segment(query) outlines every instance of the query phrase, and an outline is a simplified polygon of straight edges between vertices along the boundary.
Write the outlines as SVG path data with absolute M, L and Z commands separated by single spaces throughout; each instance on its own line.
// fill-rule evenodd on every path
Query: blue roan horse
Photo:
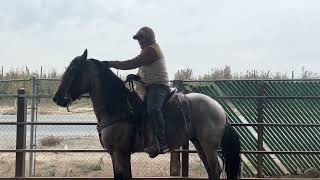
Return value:
M 53 99 L 57 105 L 65 107 L 85 93 L 89 93 L 92 101 L 98 123 L 103 125 L 101 129 L 100 140 L 103 147 L 109 150 L 112 160 L 115 179 L 121 180 L 128 179 L 132 179 L 130 158 L 132 153 L 143 150 L 145 144 L 143 138 L 138 135 L 139 131 L 135 122 L 132 117 L 132 108 L 128 102 L 128 97 L 131 93 L 120 78 L 115 75 L 104 63 L 93 59 L 87 59 L 87 50 L 80 56 L 74 58 L 64 73 L 60 86 Z M 227 121 L 225 112 L 221 106 L 214 100 L 206 95 L 194 93 L 184 95 L 179 95 L 184 97 L 188 103 L 188 121 L 181 113 L 180 105 L 174 101 L 168 100 L 163 109 L 166 116 L 166 132 L 168 145 L 172 149 L 177 148 L 189 140 L 193 143 L 206 169 L 209 179 L 220 179 L 221 170 L 219 164 L 217 150 L 221 147 L 228 179 L 238 179 L 240 172 L 240 145 L 239 136 Z

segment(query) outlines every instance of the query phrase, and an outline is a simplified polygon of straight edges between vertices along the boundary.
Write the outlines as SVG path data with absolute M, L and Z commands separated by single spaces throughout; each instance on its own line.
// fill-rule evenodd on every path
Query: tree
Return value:
M 182 69 L 177 71 L 174 75 L 174 80 L 194 80 L 193 76 L 193 72 L 192 69 L 188 68 L 184 69 Z
M 225 79 L 232 79 L 233 77 L 232 75 L 230 66 L 227 66 L 227 65 L 223 68 L 215 68 L 214 70 L 212 67 L 210 72 L 203 75 L 204 76 L 199 76 L 198 80 L 208 80 Z

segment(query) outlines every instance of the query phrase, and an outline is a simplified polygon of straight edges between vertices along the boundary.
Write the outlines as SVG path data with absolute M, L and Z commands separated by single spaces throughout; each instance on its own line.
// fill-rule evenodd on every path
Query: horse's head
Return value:
M 89 71 L 92 70 L 90 61 L 87 61 L 87 50 L 85 50 L 83 54 L 80 56 L 75 57 L 71 62 L 64 73 L 62 78 L 61 83 L 54 97 L 53 96 L 53 101 L 58 105 L 64 107 L 66 107 L 71 104 L 71 102 L 77 99 L 83 94 L 89 92 L 90 84 L 90 79 L 91 79 Z

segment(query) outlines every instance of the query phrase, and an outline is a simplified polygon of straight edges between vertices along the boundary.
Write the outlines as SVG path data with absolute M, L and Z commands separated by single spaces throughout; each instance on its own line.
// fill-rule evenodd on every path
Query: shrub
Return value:
M 64 138 L 57 137 L 50 135 L 52 136 L 49 136 L 45 137 L 40 140 L 41 146 L 55 146 L 59 144 L 60 144 L 63 139 Z

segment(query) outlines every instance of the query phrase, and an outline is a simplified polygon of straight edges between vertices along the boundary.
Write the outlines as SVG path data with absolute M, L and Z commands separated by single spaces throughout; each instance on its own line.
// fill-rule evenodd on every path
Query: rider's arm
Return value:
M 155 51 L 151 47 L 147 47 L 143 49 L 139 55 L 132 59 L 124 61 L 109 61 L 109 66 L 117 69 L 126 70 L 135 69 L 135 68 L 148 65 L 154 62 L 158 59 L 159 59 Z

